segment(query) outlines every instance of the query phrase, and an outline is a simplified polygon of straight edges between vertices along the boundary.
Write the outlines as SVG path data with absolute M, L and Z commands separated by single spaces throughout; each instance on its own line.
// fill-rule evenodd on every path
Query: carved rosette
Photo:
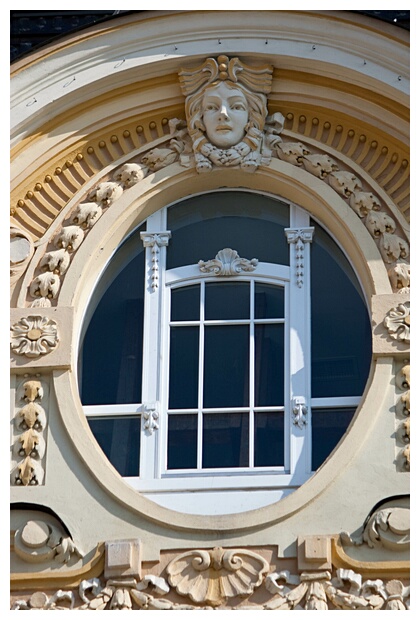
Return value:
M 216 257 L 207 261 L 200 260 L 198 265 L 201 272 L 211 274 L 215 276 L 234 276 L 239 274 L 242 272 L 251 272 L 255 270 L 258 264 L 258 260 L 254 258 L 250 260 L 240 257 L 237 251 L 230 248 L 225 248 L 217 253 Z
M 384 324 L 391 338 L 407 344 L 410 342 L 410 302 L 402 303 L 390 310 L 384 320 Z
M 12 466 L 11 481 L 12 485 L 21 485 L 25 486 L 42 484 L 44 476 L 44 460 L 46 448 L 45 434 L 47 423 L 47 416 L 41 402 L 45 397 L 46 386 L 39 380 L 25 380 L 18 388 L 16 400 L 16 413 L 14 419 L 14 429 L 13 448 L 12 452 L 14 459 Z
M 241 549 L 225 550 L 217 546 L 212 551 L 200 550 L 189 551 L 178 556 L 170 562 L 167 568 L 169 583 L 174 586 L 179 594 L 187 596 L 196 603 L 208 603 L 212 606 L 219 606 L 229 598 L 240 596 L 248 596 L 261 584 L 264 576 L 269 571 L 269 565 L 265 559 L 252 551 Z
M 31 315 L 33 316 L 23 317 L 11 327 L 11 347 L 15 354 L 20 355 L 24 355 L 30 358 L 35 358 L 49 353 L 57 347 L 59 339 L 56 321 L 37 315 Z

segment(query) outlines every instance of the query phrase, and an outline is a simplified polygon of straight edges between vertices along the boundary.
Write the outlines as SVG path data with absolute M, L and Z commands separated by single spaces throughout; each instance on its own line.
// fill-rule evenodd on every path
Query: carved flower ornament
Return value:
M 397 304 L 398 306 L 390 310 L 384 320 L 384 324 L 388 331 L 391 338 L 401 342 L 410 343 L 410 302 Z
M 38 316 L 30 316 L 22 318 L 11 327 L 11 349 L 18 355 L 25 355 L 26 357 L 33 358 L 50 353 L 58 344 L 59 340 L 57 326 L 55 321 L 46 317 Z

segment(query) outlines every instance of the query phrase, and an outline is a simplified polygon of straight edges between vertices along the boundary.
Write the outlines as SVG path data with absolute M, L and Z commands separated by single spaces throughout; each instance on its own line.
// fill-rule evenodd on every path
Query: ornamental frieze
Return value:
M 287 142 L 282 134 L 285 118 L 279 113 L 268 116 L 267 97 L 271 89 L 272 69 L 269 65 L 249 66 L 239 59 L 223 56 L 209 58 L 197 67 L 182 69 L 179 73 L 181 89 L 185 97 L 185 120 L 174 118 L 168 121 L 169 136 L 162 143 L 116 169 L 109 180 L 104 180 L 87 193 L 86 200 L 78 204 L 63 223 L 62 227 L 51 240 L 34 276 L 28 291 L 31 307 L 48 307 L 56 303 L 63 277 L 75 253 L 106 210 L 122 196 L 124 191 L 150 175 L 176 162 L 187 168 L 194 166 L 199 174 L 221 168 L 239 168 L 248 172 L 256 172 L 260 166 L 269 166 L 271 158 L 277 158 L 294 166 L 302 167 L 311 174 L 324 181 L 342 197 L 362 220 L 375 241 L 386 265 L 393 291 L 399 293 L 408 291 L 410 282 L 409 247 L 405 239 L 398 235 L 396 222 L 384 209 L 384 202 L 375 194 L 350 170 L 345 170 L 330 154 L 314 151 L 312 147 L 301 142 Z

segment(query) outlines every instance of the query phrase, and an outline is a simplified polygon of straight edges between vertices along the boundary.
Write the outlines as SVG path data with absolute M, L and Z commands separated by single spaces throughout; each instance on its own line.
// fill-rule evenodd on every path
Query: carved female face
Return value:
M 246 132 L 245 128 L 248 122 L 248 104 L 244 94 L 239 88 L 231 88 L 223 82 L 206 90 L 202 102 L 203 121 L 209 141 L 217 147 L 225 149 L 236 145 L 242 140 Z

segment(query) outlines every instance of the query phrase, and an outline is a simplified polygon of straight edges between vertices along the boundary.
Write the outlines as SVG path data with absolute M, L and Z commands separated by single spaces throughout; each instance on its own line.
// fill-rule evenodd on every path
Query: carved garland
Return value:
M 46 448 L 45 433 L 47 422 L 46 412 L 40 403 L 45 397 L 46 385 L 38 379 L 24 381 L 17 389 L 16 404 L 17 409 L 14 419 L 14 436 L 12 452 L 16 463 L 12 468 L 11 479 L 11 485 L 39 485 L 43 483 L 44 475 L 44 460 Z M 22 407 L 22 400 L 25 404 Z
M 234 610 L 405 610 L 410 608 L 410 587 L 395 579 L 384 581 L 380 579 L 372 580 L 363 580 L 363 576 L 349 569 L 338 569 L 333 577 L 330 571 L 310 573 L 305 571 L 300 575 L 293 575 L 288 571 L 267 574 L 264 582 L 265 588 L 273 596 L 266 604 L 244 604 L 228 608 Z M 162 597 L 171 590 L 165 579 L 150 575 L 146 575 L 141 582 L 131 579 L 109 580 L 104 587 L 100 580 L 96 578 L 82 581 L 77 594 L 84 603 L 80 606 L 76 606 L 76 592 L 59 590 L 51 596 L 43 592 L 36 592 L 31 597 L 15 601 L 10 609 L 17 610 L 34 610 L 38 609 L 63 610 L 69 609 L 88 610 L 214 610 L 215 605 L 196 605 L 177 603 Z M 212 587 L 211 581 L 202 580 L 203 587 Z M 234 586 L 233 597 L 237 590 Z
M 50 306 L 58 295 L 62 279 L 68 268 L 72 257 L 105 210 L 121 197 L 125 189 L 131 187 L 147 176 L 175 162 L 187 167 L 196 164 L 198 173 L 212 168 L 203 164 L 203 158 L 220 167 L 242 166 L 252 173 L 260 165 L 269 166 L 272 155 L 295 166 L 302 166 L 310 173 L 326 182 L 343 198 L 362 220 L 377 244 L 382 257 L 388 268 L 388 273 L 393 291 L 399 293 L 409 293 L 410 278 L 409 251 L 408 243 L 395 233 L 397 226 L 393 218 L 382 210 L 382 203 L 379 197 L 363 188 L 362 182 L 353 172 L 342 170 L 332 157 L 322 153 L 311 153 L 309 148 L 301 142 L 283 142 L 281 136 L 284 119 L 280 113 L 266 118 L 265 100 L 271 80 L 267 67 L 257 68 L 246 67 L 238 59 L 209 59 L 198 69 L 181 71 L 180 76 L 184 91 L 188 93 L 186 111 L 188 122 L 174 118 L 168 122 L 170 133 L 166 146 L 154 148 L 116 170 L 112 180 L 102 182 L 87 194 L 87 202 L 79 204 L 66 220 L 62 229 L 52 240 L 48 249 L 38 266 L 38 272 L 28 289 L 32 307 Z M 239 162 L 214 155 L 213 151 L 203 155 L 202 150 L 205 146 L 196 143 L 198 127 L 204 140 L 209 140 L 205 136 L 200 111 L 191 106 L 190 96 L 199 94 L 204 85 L 208 85 L 212 72 L 219 81 L 230 83 L 236 88 L 242 89 L 245 94 L 249 108 L 255 111 L 248 99 L 261 93 L 256 118 L 250 113 L 251 119 L 247 126 L 244 141 L 249 146 L 244 151 Z M 252 134 L 253 128 L 261 133 L 254 146 Z M 252 155 L 253 166 L 247 165 L 251 153 L 258 154 L 257 159 Z M 152 279 L 152 286 L 157 286 L 156 281 Z M 192 78 L 193 84 L 187 81 Z

